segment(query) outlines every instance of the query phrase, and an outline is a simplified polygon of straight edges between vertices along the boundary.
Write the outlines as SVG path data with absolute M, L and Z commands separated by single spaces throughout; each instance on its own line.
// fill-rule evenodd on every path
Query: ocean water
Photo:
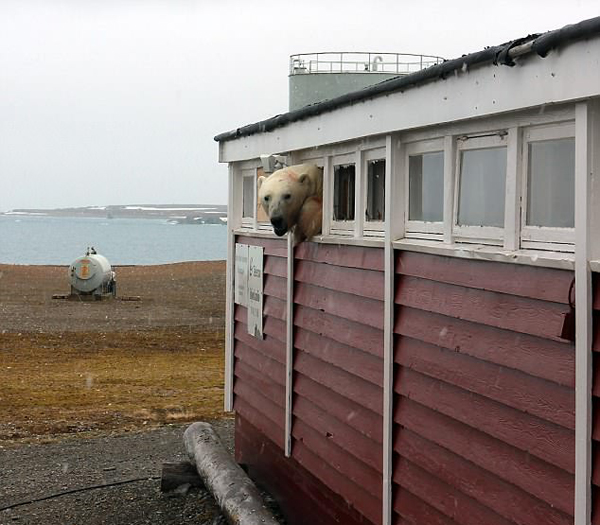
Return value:
M 88 246 L 94 246 L 97 252 L 105 256 L 112 265 L 149 265 L 188 261 L 211 260 L 226 260 L 226 227 L 222 225 L 201 225 L 171 224 L 161 219 L 128 219 L 76 218 L 18 215 L 0 216 L 0 263 L 42 265 L 68 265 L 78 257 L 84 255 Z

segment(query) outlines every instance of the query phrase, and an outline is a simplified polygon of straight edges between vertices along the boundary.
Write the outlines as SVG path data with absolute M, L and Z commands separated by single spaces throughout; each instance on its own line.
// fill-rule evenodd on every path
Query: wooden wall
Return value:
M 285 402 L 285 359 L 286 241 L 239 237 L 236 242 L 265 246 L 264 316 L 265 338 L 261 341 L 246 334 L 246 310 L 236 304 L 235 317 L 234 408 L 237 412 L 236 453 L 238 461 L 246 464 L 255 476 L 277 494 L 291 524 L 315 523 L 315 515 L 325 524 L 376 524 L 381 523 L 382 465 L 383 303 L 383 250 L 309 243 L 303 243 L 296 248 L 294 294 L 294 387 L 292 433 L 292 459 L 283 458 Z
M 398 252 L 396 262 L 395 376 L 394 427 L 394 501 L 395 523 L 478 525 L 565 525 L 573 523 L 575 401 L 574 396 L 574 344 L 561 338 L 569 297 L 573 272 L 403 252 Z

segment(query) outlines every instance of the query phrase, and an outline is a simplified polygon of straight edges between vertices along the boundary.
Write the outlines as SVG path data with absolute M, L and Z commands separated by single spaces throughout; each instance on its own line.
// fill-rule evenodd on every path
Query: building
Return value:
M 229 227 L 226 408 L 236 410 L 236 456 L 251 474 L 274 493 L 292 524 L 535 525 L 600 523 L 600 454 L 600 417 L 592 411 L 600 391 L 594 383 L 598 361 L 600 294 L 594 285 L 600 265 L 600 17 L 491 48 L 218 135 L 220 161 L 229 163 Z M 290 164 L 312 162 L 324 168 L 324 218 L 322 235 L 291 250 L 287 240 L 275 237 L 256 205 L 256 177 L 262 173 L 261 154 L 283 155 Z M 261 319 L 264 338 L 248 334 L 248 309 L 234 301 L 235 244 L 263 247 L 264 272 Z

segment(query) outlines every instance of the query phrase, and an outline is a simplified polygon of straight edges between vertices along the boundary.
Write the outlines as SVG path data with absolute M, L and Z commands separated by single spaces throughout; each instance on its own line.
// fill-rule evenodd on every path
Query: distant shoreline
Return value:
M 23 208 L 15 209 L 4 212 L 0 212 L 0 216 L 9 217 L 55 217 L 116 219 L 123 218 L 148 219 L 163 219 L 173 223 L 190 224 L 225 224 L 227 219 L 227 205 L 221 204 L 130 204 L 126 205 L 95 206 L 51 209 Z

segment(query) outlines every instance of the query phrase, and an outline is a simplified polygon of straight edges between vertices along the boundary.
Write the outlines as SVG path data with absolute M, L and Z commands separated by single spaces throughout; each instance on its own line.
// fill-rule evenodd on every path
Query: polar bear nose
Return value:
M 271 224 L 273 225 L 275 232 L 278 236 L 285 234 L 287 230 L 287 226 L 285 220 L 280 216 L 274 216 L 272 217 L 271 218 Z

